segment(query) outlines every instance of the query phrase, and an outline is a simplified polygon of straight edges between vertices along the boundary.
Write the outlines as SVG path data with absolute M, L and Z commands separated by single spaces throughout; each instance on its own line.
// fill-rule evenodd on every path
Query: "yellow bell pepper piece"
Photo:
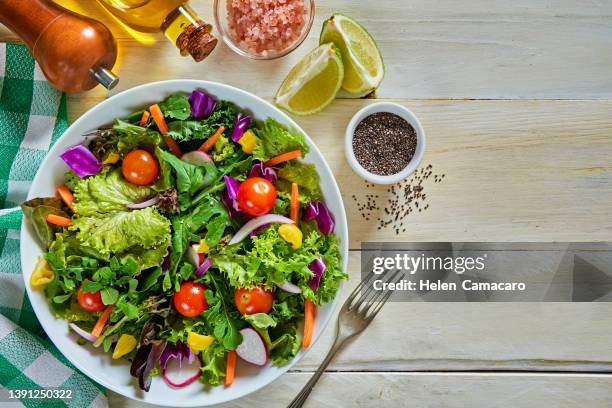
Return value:
M 207 349 L 214 341 L 214 337 L 212 336 L 199 334 L 194 332 L 189 332 L 187 336 L 187 342 L 192 351 L 196 354 Z
M 54 273 L 50 268 L 47 262 L 43 257 L 39 257 L 38 261 L 31 275 L 30 279 L 30 283 L 31 287 L 36 288 L 43 287 L 54 279 Z
M 303 235 L 300 229 L 294 224 L 282 224 L 278 230 L 280 236 L 286 241 L 291 244 L 293 249 L 297 249 L 301 247 Z
M 118 340 L 112 355 L 112 359 L 118 359 L 126 355 L 131 352 L 135 348 L 137 344 L 137 340 L 134 336 L 127 334 L 122 334 Z
M 114 164 L 118 162 L 120 158 L 120 157 L 117 153 L 113 152 L 112 152 L 107 155 L 107 157 L 103 160 L 103 164 Z
M 201 240 L 197 250 L 197 253 L 207 253 L 210 249 L 209 245 L 203 239 Z
M 254 152 L 257 142 L 257 138 L 252 130 L 248 129 L 239 140 L 238 142 L 242 147 L 243 152 L 248 153 L 246 154 L 251 154 Z

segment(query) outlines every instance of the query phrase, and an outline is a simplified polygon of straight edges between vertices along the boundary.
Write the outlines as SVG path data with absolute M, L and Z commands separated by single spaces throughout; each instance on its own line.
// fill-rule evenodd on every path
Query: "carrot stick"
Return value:
M 65 204 L 74 212 L 74 205 L 73 207 L 74 196 L 66 185 L 61 185 L 57 188 L 57 192 L 60 197 Z
M 166 123 L 162 112 L 158 105 L 159 104 L 155 104 L 149 107 L 150 114 L 153 116 L 153 119 L 157 126 L 161 134 L 164 135 L 168 132 L 169 129 Z
M 106 307 L 106 308 L 100 316 L 93 329 L 92 330 L 91 334 L 96 337 L 99 337 L 101 334 L 103 329 L 107 322 L 114 307 L 114 305 L 110 305 Z
M 164 139 L 170 151 L 176 156 L 180 158 L 182 156 L 182 152 L 178 144 L 175 140 L 168 136 L 164 136 Z
M 290 204 L 290 216 L 294 223 L 298 225 L 299 202 L 299 194 L 298 187 L 297 183 L 292 183 L 291 187 Z
M 145 110 L 142 115 L 139 124 L 139 126 L 144 127 L 148 121 L 151 115 L 150 114 L 147 110 Z
M 164 139 L 170 151 L 178 157 L 182 157 L 182 153 L 179 146 L 175 140 L 165 134 L 169 131 L 169 129 L 164 118 L 163 114 L 161 110 L 157 104 L 155 104 L 149 107 L 150 113 L 160 132 L 164 137 Z
M 62 227 L 67 227 L 71 225 L 71 219 L 61 216 L 54 214 L 48 214 L 46 218 L 46 220 L 48 223 Z
M 297 149 L 286 153 L 281 154 L 263 163 L 267 166 L 274 166 L 287 161 L 301 157 L 301 150 Z
M 222 126 L 211 136 L 211 137 L 202 144 L 198 150 L 204 152 L 208 152 L 215 144 L 217 140 L 223 133 L 226 127 Z
M 302 344 L 304 348 L 308 348 L 311 344 L 314 328 L 314 322 L 315 318 L 316 310 L 314 303 L 310 300 L 306 299 L 304 302 L 304 331 L 303 340 Z
M 226 368 L 225 387 L 228 387 L 233 383 L 236 363 L 236 352 L 232 350 L 228 352 L 227 357 Z

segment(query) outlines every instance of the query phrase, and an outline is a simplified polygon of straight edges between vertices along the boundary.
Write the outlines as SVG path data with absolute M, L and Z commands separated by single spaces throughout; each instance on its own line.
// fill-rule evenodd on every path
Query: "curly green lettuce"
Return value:
M 122 177 L 120 169 L 110 170 L 107 168 L 95 176 L 82 179 L 75 185 L 74 192 L 75 201 L 74 202 L 75 210 L 81 217 L 118 211 L 127 211 L 127 204 L 142 202 L 156 194 L 150 187 L 138 186 L 126 182 Z
M 215 163 L 218 163 L 227 159 L 233 155 L 235 151 L 235 145 L 229 141 L 229 138 L 224 135 L 221 135 L 216 142 L 213 149 L 212 153 L 212 157 Z
M 140 210 L 128 211 L 119 211 L 103 214 L 99 214 L 86 217 L 81 216 L 75 219 L 69 229 L 76 232 L 76 236 L 83 246 L 90 247 L 104 254 L 121 254 L 133 247 L 141 247 L 145 249 L 150 249 L 170 241 L 170 221 L 158 212 L 155 207 L 148 207 Z
M 265 161 L 273 157 L 293 150 L 300 149 L 303 157 L 309 152 L 309 148 L 301 133 L 294 130 L 290 130 L 273 119 L 269 118 L 259 127 L 253 129 L 257 137 L 257 142 L 256 147 L 253 153 L 253 157 L 258 160 Z
M 291 245 L 281 238 L 276 225 L 272 225 L 261 232 L 257 236 L 251 237 L 252 248 L 246 250 L 244 243 L 224 247 L 216 254 L 212 256 L 214 266 L 226 274 L 232 287 L 251 287 L 264 284 L 270 287 L 288 281 L 296 283 L 302 290 L 303 295 L 318 304 L 324 303 L 334 298 L 340 281 L 348 277 L 340 268 L 340 253 L 337 239 L 332 235 L 326 236 L 313 229 L 305 234 L 302 246 L 295 251 Z M 308 284 L 308 280 L 314 275 L 307 266 L 317 258 L 322 258 L 326 264 L 326 268 L 317 291 L 313 291 Z
M 290 191 L 291 183 L 295 183 L 299 186 L 300 196 L 300 200 L 303 204 L 313 200 L 318 200 L 321 198 L 320 183 L 320 178 L 318 173 L 314 164 L 304 163 L 294 161 L 290 161 L 285 164 L 278 172 L 279 179 L 276 183 L 277 189 L 288 194 Z

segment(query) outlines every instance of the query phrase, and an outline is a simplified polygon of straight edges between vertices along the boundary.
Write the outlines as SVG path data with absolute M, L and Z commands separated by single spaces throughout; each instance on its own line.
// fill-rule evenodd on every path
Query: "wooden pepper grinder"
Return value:
M 38 63 L 47 79 L 59 90 L 67 92 L 79 92 L 88 90 L 100 84 L 111 90 L 119 80 L 111 71 L 117 56 L 116 43 L 109 29 L 101 23 L 68 10 L 48 0 L 0 0 L 0 23 L 5 25 L 23 40 Z

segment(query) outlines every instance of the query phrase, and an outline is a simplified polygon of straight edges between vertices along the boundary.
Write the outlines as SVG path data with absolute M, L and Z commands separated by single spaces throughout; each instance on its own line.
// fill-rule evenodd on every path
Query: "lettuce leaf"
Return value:
M 191 108 L 188 99 L 187 95 L 180 93 L 174 93 L 169 96 L 163 101 L 159 103 L 159 107 L 163 113 L 165 117 L 178 119 L 180 120 L 184 120 L 189 118 L 191 114 L 190 112 Z
M 142 270 L 161 265 L 164 259 L 168 253 L 168 249 L 170 245 L 170 241 L 166 241 L 159 245 L 152 248 L 146 249 L 140 246 L 130 248 L 126 255 L 123 256 L 124 260 L 127 257 L 133 257 L 138 263 L 140 269 Z
M 40 242 L 46 249 L 53 239 L 55 233 L 59 228 L 46 222 L 46 217 L 50 214 L 54 214 L 69 218 L 71 218 L 63 210 L 63 205 L 62 201 L 54 197 L 50 197 L 48 198 L 35 198 L 24 202 L 21 206 L 25 218 L 31 223 Z
M 202 363 L 200 381 L 206 384 L 213 385 L 218 385 L 223 383 L 225 377 L 226 365 L 226 352 L 223 346 L 219 342 L 214 342 L 211 346 L 202 353 Z
M 69 229 L 76 232 L 76 236 L 83 246 L 90 247 L 104 254 L 121 254 L 133 247 L 141 247 L 145 249 L 151 249 L 169 241 L 170 237 L 170 221 L 159 213 L 155 207 L 149 207 L 129 212 L 121 211 L 103 214 L 97 214 L 86 217 L 81 216 L 75 219 Z
M 212 156 L 213 160 L 217 163 L 225 160 L 233 155 L 235 151 L 234 144 L 230 142 L 228 137 L 221 135 L 216 142 L 214 146 L 214 150 L 212 152 Z
M 131 124 L 118 119 L 112 129 L 118 134 L 117 145 L 117 152 L 121 154 L 126 153 L 138 147 L 153 147 L 161 145 L 163 140 L 159 132 L 143 127 Z
M 156 146 L 161 145 L 163 141 L 161 135 L 156 131 L 118 119 L 117 119 L 112 129 L 102 129 L 98 130 L 95 138 L 88 145 L 89 150 L 100 160 L 104 160 L 108 157 L 110 153 L 116 153 L 122 155 L 138 147 L 146 147 L 153 148 Z
M 253 129 L 258 139 L 256 147 L 253 153 L 253 157 L 258 160 L 265 161 L 273 157 L 293 150 L 300 149 L 303 157 L 309 152 L 309 148 L 301 133 L 294 130 L 290 130 L 273 119 L 269 118 L 258 128 Z
M 218 176 L 218 171 L 213 163 L 207 163 L 203 166 L 198 166 L 192 165 L 180 159 L 174 155 L 158 148 L 157 153 L 159 157 L 173 168 L 176 174 L 176 187 L 179 193 L 193 195 L 202 188 L 207 186 Z
M 274 365 L 281 366 L 291 361 L 299 351 L 301 347 L 301 343 L 297 333 L 296 324 L 287 324 L 270 330 L 272 337 L 277 336 L 271 343 L 268 348 L 270 358 Z
M 85 178 L 76 184 L 74 191 L 74 195 L 75 199 L 74 203 L 76 211 L 80 217 L 126 210 L 128 204 L 142 202 L 156 194 L 150 187 L 138 186 L 126 182 L 122 177 L 120 169 L 110 170 L 106 168 L 96 176 Z
M 286 281 L 292 282 L 301 287 L 303 296 L 319 304 L 325 303 L 334 298 L 340 281 L 349 277 L 340 269 L 340 253 L 337 240 L 333 234 L 325 236 L 320 233 L 314 228 L 308 228 L 309 223 L 303 223 L 304 239 L 302 246 L 295 251 L 278 233 L 278 227 L 273 225 L 265 229 L 256 236 L 251 237 L 252 249 L 244 249 L 244 243 L 225 247 L 212 257 L 214 266 L 224 273 L 233 287 L 250 287 L 264 284 L 269 288 Z M 323 258 L 326 265 L 326 270 L 316 293 L 308 284 L 308 281 L 313 275 L 308 266 L 316 258 Z
M 289 161 L 278 172 L 280 179 L 277 181 L 276 185 L 279 190 L 290 193 L 291 183 L 295 182 L 299 186 L 300 200 L 303 204 L 313 200 L 318 200 L 321 198 L 320 183 L 320 178 L 318 173 L 314 164 L 303 163 L 295 161 Z
M 207 138 L 216 132 L 219 127 L 224 126 L 226 134 L 231 134 L 239 109 L 235 104 L 227 101 L 218 101 L 214 112 L 209 117 L 199 120 L 179 120 L 168 123 L 169 131 L 167 135 L 171 137 L 178 142 L 186 142 L 194 140 L 202 140 Z

